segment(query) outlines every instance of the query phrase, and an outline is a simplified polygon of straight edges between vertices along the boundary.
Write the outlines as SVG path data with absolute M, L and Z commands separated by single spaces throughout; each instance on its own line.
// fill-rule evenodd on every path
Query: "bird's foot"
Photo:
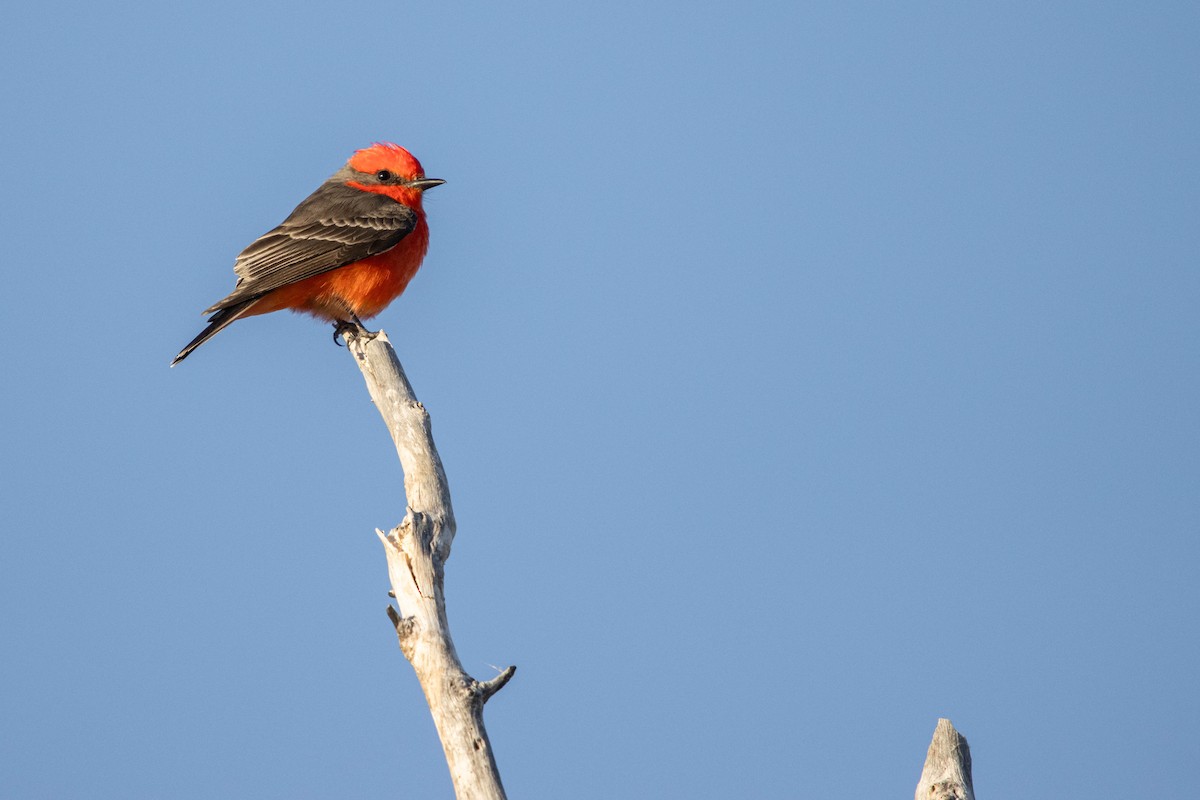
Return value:
M 378 333 L 369 331 L 357 317 L 352 315 L 352 320 L 340 320 L 334 323 L 333 339 L 336 345 L 341 346 L 340 338 L 346 338 L 350 335 L 357 337 L 361 337 L 368 341 L 374 338 Z

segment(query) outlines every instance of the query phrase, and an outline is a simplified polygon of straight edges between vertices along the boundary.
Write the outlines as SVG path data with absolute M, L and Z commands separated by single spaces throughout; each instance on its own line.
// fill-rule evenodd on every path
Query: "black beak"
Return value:
M 422 192 L 431 188 L 444 184 L 446 181 L 441 179 L 429 178 L 420 179 L 411 181 L 406 185 Z

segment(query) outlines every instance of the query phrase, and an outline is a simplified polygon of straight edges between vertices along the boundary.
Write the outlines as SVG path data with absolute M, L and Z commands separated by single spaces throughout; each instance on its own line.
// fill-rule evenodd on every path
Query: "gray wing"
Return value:
M 413 210 L 385 196 L 348 187 L 339 181 L 332 180 L 324 184 L 298 206 L 284 222 L 249 245 L 237 258 L 234 269 L 239 278 L 234 292 L 205 311 L 209 313 L 241 304 L 281 287 L 385 251 L 394 246 L 416 226 L 417 218 Z

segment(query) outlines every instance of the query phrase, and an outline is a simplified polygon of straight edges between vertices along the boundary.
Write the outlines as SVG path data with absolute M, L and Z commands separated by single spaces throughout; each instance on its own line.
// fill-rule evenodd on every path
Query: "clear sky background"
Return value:
M 506 785 L 513 798 L 911 797 L 937 717 L 948 716 L 971 742 L 980 797 L 1185 797 L 1200 783 L 1200 501 L 1200 11 L 1195 3 L 482 3 L 304 4 L 238 3 L 9 3 L 0 20 L 0 109 L 5 331 L 0 396 L 0 796 L 7 798 L 450 797 L 449 778 L 424 700 L 387 619 L 385 558 L 373 531 L 404 516 L 400 466 L 353 362 L 321 323 L 285 313 L 238 322 L 172 371 L 167 362 L 203 325 L 199 312 L 233 287 L 232 260 L 363 145 L 394 139 L 448 184 L 430 193 L 431 253 L 407 294 L 380 317 L 428 410 L 450 479 L 460 526 L 447 574 L 451 622 L 464 665 L 479 679 L 512 662 L 519 671 L 485 716 Z

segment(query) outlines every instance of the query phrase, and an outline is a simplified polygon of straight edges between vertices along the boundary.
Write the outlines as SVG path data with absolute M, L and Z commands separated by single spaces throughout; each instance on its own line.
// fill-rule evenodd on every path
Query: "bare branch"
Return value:
M 455 522 L 445 472 L 432 438 L 429 414 L 418 401 L 385 334 L 359 334 L 346 332 L 347 346 L 361 369 L 371 396 L 391 433 L 402 466 L 408 508 L 403 522 L 389 532 L 376 531 L 384 545 L 392 591 L 401 611 L 388 606 L 388 614 L 397 633 L 401 650 L 412 665 L 426 697 L 445 753 L 458 800 L 503 800 L 505 796 L 482 718 L 483 704 L 510 680 L 516 669 L 511 666 L 486 683 L 477 682 L 462 667 L 449 632 L 444 595 L 444 567 L 455 533 Z

